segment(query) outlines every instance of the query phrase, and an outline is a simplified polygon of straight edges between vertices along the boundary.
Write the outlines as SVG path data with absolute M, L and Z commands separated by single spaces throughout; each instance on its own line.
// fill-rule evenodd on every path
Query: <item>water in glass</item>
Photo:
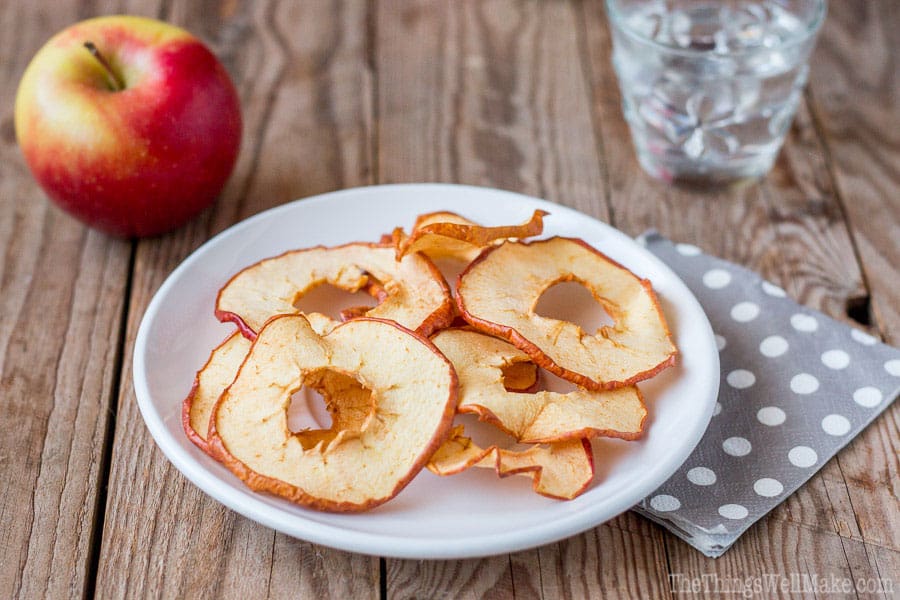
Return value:
M 760 176 L 770 169 L 797 107 L 808 70 L 806 62 L 814 40 L 808 23 L 785 9 L 783 0 L 685 2 L 654 0 L 626 5 L 617 15 L 614 31 L 614 65 L 622 87 L 624 108 L 641 164 L 651 173 L 666 180 L 688 179 L 721 180 Z

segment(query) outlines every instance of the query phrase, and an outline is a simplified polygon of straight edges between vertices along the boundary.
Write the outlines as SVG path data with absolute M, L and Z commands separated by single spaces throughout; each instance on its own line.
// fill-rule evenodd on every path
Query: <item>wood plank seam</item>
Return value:
M 369 184 L 378 183 L 379 165 L 379 145 L 380 129 L 378 125 L 379 107 L 379 81 L 376 75 L 377 55 L 377 0 L 368 0 L 366 4 L 365 21 L 365 73 L 369 94 L 369 98 L 364 107 L 368 112 L 365 116 L 369 130 L 368 159 L 368 171 L 365 176 Z
M 857 577 L 855 576 L 852 562 L 849 557 L 847 553 L 845 544 L 843 539 L 840 540 L 841 549 L 849 571 L 853 580 L 856 581 Z M 859 594 L 857 590 L 854 590 L 854 594 L 857 599 L 859 598 Z
M 600 161 L 599 167 L 603 184 L 603 194 L 609 215 L 609 223 L 615 227 L 616 219 L 616 210 L 611 200 L 612 192 L 609 174 L 609 164 L 607 160 L 605 143 L 603 137 L 597 107 L 599 100 L 595 97 L 593 85 L 587 85 L 587 94 L 590 107 L 590 116 L 592 124 L 592 132 Z M 579 61 L 585 82 L 590 83 L 593 79 L 590 61 L 590 52 L 588 39 L 587 24 L 589 20 L 584 2 L 576 2 L 578 16 L 581 18 L 576 19 L 580 25 L 577 30 L 577 37 L 579 49 Z
M 368 84 L 369 98 L 363 105 L 368 109 L 368 113 L 365 117 L 369 122 L 368 165 L 368 172 L 365 177 L 371 185 L 380 183 L 379 170 L 380 125 L 379 82 L 377 75 L 377 22 L 378 0 L 367 0 L 365 8 L 364 22 L 365 28 L 365 40 L 364 45 L 366 80 Z M 387 561 L 382 555 L 378 560 L 378 592 L 380 600 L 388 600 Z
M 872 292 L 856 236 L 851 225 L 852 223 L 846 205 L 846 199 L 840 185 L 840 181 L 837 175 L 834 157 L 814 99 L 814 92 L 808 84 L 804 92 L 804 102 L 808 108 L 812 124 L 822 149 L 827 172 L 831 181 L 836 204 L 840 209 L 854 255 L 855 260 L 859 266 L 861 281 L 867 295 L 871 296 Z M 885 339 L 884 324 L 875 324 L 881 338 Z
M 95 596 L 96 583 L 103 537 L 110 471 L 116 421 L 116 402 L 122 382 L 122 375 L 124 360 L 124 352 L 127 345 L 127 322 L 131 305 L 130 301 L 136 254 L 137 242 L 132 241 L 126 274 L 126 280 L 123 292 L 124 296 L 118 327 L 119 334 L 116 344 L 113 377 L 110 386 L 110 397 L 108 403 L 107 419 L 103 449 L 101 455 L 94 511 L 95 517 L 92 524 L 90 550 L 85 581 L 84 598 L 91 598 Z
M 248 174 L 245 178 L 240 190 L 235 196 L 234 213 L 240 216 L 249 191 L 255 182 L 264 143 L 267 138 L 268 129 L 272 121 L 271 117 L 287 68 L 287 62 L 286 57 L 290 56 L 289 45 L 275 23 L 274 15 L 276 7 L 276 3 L 269 3 L 263 14 L 263 20 L 274 41 L 279 53 L 280 63 L 272 82 L 266 94 L 260 120 L 260 129 L 252 148 Z

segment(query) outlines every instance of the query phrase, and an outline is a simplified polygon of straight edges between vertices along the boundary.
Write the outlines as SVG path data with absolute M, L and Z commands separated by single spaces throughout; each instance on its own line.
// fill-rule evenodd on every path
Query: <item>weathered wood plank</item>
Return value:
M 895 25 L 900 17 L 900 6 L 890 0 L 872 2 L 857 6 L 846 3 L 831 3 L 815 57 L 811 64 L 810 95 L 813 115 L 824 140 L 827 158 L 863 269 L 871 302 L 870 316 L 877 333 L 894 346 L 900 344 L 900 221 L 900 134 L 896 125 L 900 117 L 900 32 Z M 897 550 L 900 546 L 900 407 L 897 403 L 839 456 L 840 467 L 863 539 Z
M 877 0 L 858 5 L 851 3 L 832 3 L 811 65 L 810 86 L 813 116 L 824 137 L 827 156 L 864 270 L 871 297 L 873 323 L 890 343 L 900 344 L 900 265 L 900 209 L 897 198 L 900 187 L 900 134 L 896 125 L 900 115 L 900 34 L 896 25 L 900 17 L 900 6 L 890 0 Z
M 375 27 L 376 68 L 378 96 L 378 182 L 445 181 L 493 186 L 540 196 L 574 207 L 606 221 L 611 217 L 604 199 L 606 184 L 595 137 L 578 36 L 580 14 L 572 4 L 564 2 L 395 2 L 379 6 Z M 643 522 L 635 529 L 636 518 L 626 516 L 575 538 L 529 551 L 475 561 L 387 561 L 387 591 L 389 597 L 519 598 L 596 597 L 619 589 L 622 596 L 645 597 L 661 590 L 665 583 L 664 556 L 660 534 Z M 618 553 L 635 557 L 634 562 L 618 560 Z
M 292 539 L 240 517 L 204 495 L 172 468 L 153 443 L 140 418 L 131 385 L 131 351 L 139 321 L 154 292 L 173 268 L 213 233 L 250 214 L 305 195 L 367 183 L 370 176 L 370 86 L 365 55 L 365 2 L 330 2 L 322 1 L 300 3 L 172 2 L 165 17 L 201 35 L 223 59 L 234 78 L 242 99 L 245 128 L 244 143 L 236 170 L 217 205 L 182 230 L 156 240 L 145 240 L 138 245 L 129 305 L 126 345 L 103 542 L 97 579 L 99 597 L 309 597 L 372 598 L 379 594 L 379 559 L 337 551 Z
M 379 159 L 378 183 L 406 181 L 445 181 L 497 187 L 534 195 L 572 206 L 605 220 L 609 217 L 603 198 L 604 183 L 599 168 L 582 66 L 578 60 L 577 17 L 568 3 L 558 1 L 530 3 L 500 1 L 449 3 L 404 1 L 378 7 L 375 46 L 378 83 Z
M 18 81 L 34 53 L 57 31 L 79 17 L 79 4 L 72 2 L 60 7 L 36 3 L 3 3 L 0 7 L 0 30 L 5 41 L 0 79 L 0 250 L 0 408 L 3 426 L 0 430 L 0 588 L 1 597 L 80 597 L 89 583 L 98 500 L 101 494 L 103 456 L 108 436 L 109 413 L 118 374 L 124 291 L 127 283 L 131 245 L 91 231 L 49 204 L 30 174 L 16 144 L 12 109 Z
M 808 528 L 800 524 L 768 519 L 753 528 L 758 534 L 747 534 L 739 540 L 733 549 L 715 561 L 705 558 L 685 544 L 672 538 L 666 541 L 672 567 L 672 590 L 677 598 L 713 598 L 728 595 L 737 597 L 794 598 L 809 598 L 826 596 L 821 586 L 828 585 L 838 597 L 892 598 L 897 591 L 895 571 L 888 571 L 900 558 L 898 551 L 873 546 L 829 532 Z M 689 585 L 700 585 L 692 589 Z
M 664 536 L 658 527 L 633 513 L 627 513 L 580 536 L 575 536 L 558 544 L 561 554 L 559 572 L 553 579 L 564 592 L 562 597 L 573 598 L 664 598 L 669 596 Z M 545 598 L 555 598 L 554 588 L 545 590 Z M 543 582 L 546 588 L 548 578 L 543 576 Z

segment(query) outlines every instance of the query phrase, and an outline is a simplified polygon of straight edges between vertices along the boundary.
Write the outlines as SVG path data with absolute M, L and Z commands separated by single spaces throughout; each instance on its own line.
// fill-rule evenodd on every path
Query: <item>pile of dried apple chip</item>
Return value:
M 233 276 L 219 292 L 214 314 L 238 328 L 211 353 L 183 404 L 183 425 L 188 438 L 250 486 L 313 508 L 330 511 L 362 511 L 394 498 L 424 466 L 439 475 L 451 475 L 473 467 L 488 467 L 502 477 L 518 473 L 532 478 L 534 491 L 553 498 L 573 499 L 587 488 L 595 474 L 590 439 L 601 435 L 632 440 L 640 437 L 647 412 L 637 383 L 674 364 L 677 351 L 650 284 L 580 240 L 558 237 L 523 242 L 543 232 L 543 210 L 521 225 L 484 227 L 448 211 L 418 216 L 409 234 L 398 228 L 375 243 L 362 242 L 290 251 L 249 266 Z M 614 322 L 591 334 L 575 323 L 539 316 L 534 309 L 546 289 L 569 280 L 585 286 Z M 297 301 L 322 284 L 370 295 L 378 304 L 345 309 L 337 320 L 318 312 L 300 312 Z M 287 414 L 293 395 L 304 386 L 321 394 L 331 419 L 330 428 L 290 431 Z M 517 442 L 516 449 L 477 445 L 454 418 L 467 412 L 498 428 Z M 541 368 L 576 385 L 567 394 L 540 389 Z M 434 262 L 461 262 L 454 292 Z

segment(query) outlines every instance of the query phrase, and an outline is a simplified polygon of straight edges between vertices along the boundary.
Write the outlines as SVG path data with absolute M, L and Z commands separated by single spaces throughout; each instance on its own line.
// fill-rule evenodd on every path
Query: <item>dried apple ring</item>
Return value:
M 182 411 L 183 427 L 188 438 L 204 452 L 209 453 L 206 441 L 210 417 L 214 405 L 223 391 L 234 381 L 239 368 L 249 351 L 251 342 L 237 330 L 212 351 L 206 363 L 197 373 L 191 390 L 183 402 Z M 316 313 L 306 315 L 313 330 L 322 335 L 331 330 L 336 324 L 327 316 Z
M 548 497 L 567 500 L 575 498 L 583 492 L 593 479 L 594 471 L 592 451 L 589 442 L 584 439 L 571 440 L 544 445 L 535 445 L 525 450 L 519 451 L 504 449 L 494 445 L 482 449 L 464 434 L 464 426 L 458 425 L 453 428 L 449 439 L 435 452 L 427 466 L 430 471 L 441 476 L 453 475 L 472 467 L 493 468 L 499 477 L 522 475 L 532 478 L 534 492 Z
M 460 329 L 446 329 L 434 336 L 433 342 L 456 368 L 459 384 L 459 413 L 476 413 L 480 419 L 496 425 L 523 443 L 542 443 L 601 436 L 633 440 L 641 435 L 647 411 L 639 390 L 634 385 L 606 391 L 593 391 L 580 388 L 567 393 L 544 391 L 525 393 L 508 391 L 504 381 L 504 370 L 510 365 L 528 363 L 531 358 L 505 341 L 478 332 Z
M 315 509 L 331 511 L 362 511 L 391 499 L 414 477 L 449 434 L 457 402 L 457 380 L 452 366 L 430 341 L 391 321 L 363 317 L 340 324 L 323 337 L 316 333 L 302 314 L 274 317 L 261 330 L 237 376 L 215 404 L 210 424 L 208 441 L 211 453 L 253 490 L 266 491 Z M 287 410 L 293 393 L 306 384 L 320 391 L 327 401 L 334 421 L 330 430 L 295 434 L 288 429 Z
M 543 217 L 550 214 L 542 210 L 535 210 L 529 221 L 518 225 L 492 227 L 479 225 L 453 212 L 443 211 L 419 215 L 408 237 L 400 227 L 395 229 L 392 235 L 398 261 L 409 253 L 422 252 L 432 258 L 458 258 L 468 261 L 473 260 L 484 247 L 507 239 L 521 239 L 541 234 L 543 230 Z
M 461 316 L 478 329 L 506 339 L 529 355 L 535 363 L 562 378 L 589 389 L 612 389 L 632 384 L 652 376 L 674 363 L 677 352 L 664 317 L 649 281 L 641 279 L 581 240 L 556 237 L 550 239 L 524 243 L 508 243 L 486 250 L 460 274 L 457 285 L 457 302 Z M 540 316 L 535 313 L 535 307 L 542 294 L 555 283 L 577 281 L 584 285 L 615 322 L 590 334 L 574 323 Z
M 449 288 L 432 262 L 425 256 L 413 254 L 399 262 L 395 260 L 393 246 L 365 243 L 353 243 L 331 248 L 320 247 L 291 251 L 259 262 L 244 269 L 231 278 L 218 294 L 215 313 L 221 321 L 233 321 L 250 340 L 271 316 L 300 313 L 295 305 L 302 296 L 318 286 L 326 283 L 352 293 L 363 290 L 379 300 L 379 304 L 364 312 L 366 316 L 392 320 L 425 336 L 449 324 L 455 315 Z M 356 317 L 364 313 L 362 309 L 355 309 L 346 315 Z M 323 314 L 318 319 L 328 319 Z
M 234 380 L 241 365 L 250 349 L 251 343 L 237 330 L 211 352 L 209 359 L 197 373 L 191 390 L 183 402 L 182 419 L 184 429 L 188 438 L 203 451 L 208 453 L 207 436 L 209 422 L 213 407 L 221 394 Z

